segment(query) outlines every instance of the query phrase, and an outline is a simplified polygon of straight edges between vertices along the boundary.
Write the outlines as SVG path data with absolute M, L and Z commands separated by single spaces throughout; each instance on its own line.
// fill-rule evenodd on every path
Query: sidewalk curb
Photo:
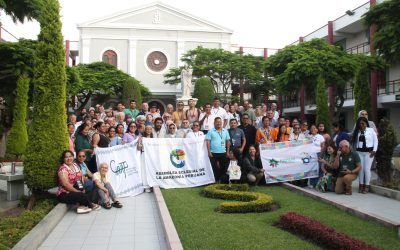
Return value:
M 175 227 L 166 204 L 159 186 L 154 186 L 153 189 L 154 194 L 156 199 L 156 203 L 159 211 L 161 221 L 163 226 L 164 232 L 166 237 L 167 249 L 172 250 L 183 250 L 183 247 L 178 234 Z
M 26 235 L 11 249 L 15 250 L 31 250 L 38 249 L 43 242 L 50 233 L 64 216 L 68 210 L 68 206 L 65 204 L 59 203 Z
M 379 195 L 389 198 L 394 199 L 400 201 L 400 191 L 395 190 L 380 186 L 376 185 L 370 185 L 370 192 L 372 192 Z
M 340 203 L 335 202 L 318 195 L 303 188 L 294 185 L 289 183 L 282 183 L 281 185 L 285 188 L 302 194 L 320 201 L 327 203 L 336 207 L 355 216 L 365 220 L 371 221 L 378 224 L 382 225 L 386 227 L 397 229 L 398 238 L 400 239 L 400 224 L 397 222 L 384 218 L 383 218 L 378 215 L 369 213 L 358 209 L 358 210 L 351 207 L 346 206 Z

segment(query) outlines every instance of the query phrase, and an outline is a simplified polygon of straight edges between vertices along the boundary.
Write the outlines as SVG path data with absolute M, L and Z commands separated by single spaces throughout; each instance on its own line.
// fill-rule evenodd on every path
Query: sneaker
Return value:
M 92 209 L 88 207 L 81 206 L 77 208 L 77 213 L 80 214 L 88 213 L 92 211 Z
M 93 203 L 92 211 L 93 209 L 93 211 L 97 211 L 101 209 L 100 205 L 96 204 Z

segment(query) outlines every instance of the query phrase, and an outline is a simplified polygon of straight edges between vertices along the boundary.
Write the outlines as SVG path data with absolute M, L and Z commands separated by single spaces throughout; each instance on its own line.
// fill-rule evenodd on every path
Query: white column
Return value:
M 90 63 L 90 46 L 91 40 L 86 38 L 82 38 L 82 48 L 81 52 L 82 52 L 80 56 L 81 60 L 81 63 L 85 63 L 86 64 Z
M 185 51 L 185 42 L 183 41 L 177 41 L 177 66 L 180 67 L 178 66 L 183 66 L 184 63 L 180 61 L 180 59 L 184 53 Z
M 136 68 L 137 46 L 137 40 L 130 39 L 129 42 L 129 48 L 128 65 L 128 72 L 131 76 L 136 77 Z

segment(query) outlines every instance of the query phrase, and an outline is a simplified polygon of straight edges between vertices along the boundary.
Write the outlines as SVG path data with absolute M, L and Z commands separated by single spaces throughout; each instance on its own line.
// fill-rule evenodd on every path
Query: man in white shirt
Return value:
M 216 116 L 211 112 L 211 104 L 207 103 L 204 106 L 204 112 L 200 114 L 199 120 L 200 122 L 201 129 L 205 135 L 206 134 L 210 129 L 214 128 L 214 120 Z
M 277 105 L 276 103 L 272 103 L 271 105 L 271 109 L 274 113 L 274 120 L 278 120 L 279 118 L 279 112 L 277 110 Z
M 196 138 L 204 136 L 204 134 L 201 130 L 200 132 L 200 123 L 198 121 L 194 121 L 196 122 L 193 122 L 192 129 L 191 131 L 187 133 L 186 138 Z
M 223 128 L 225 128 L 228 122 L 227 114 L 224 108 L 222 107 L 220 107 L 220 101 L 219 97 L 215 97 L 214 100 L 213 106 L 211 110 L 211 112 L 214 116 L 214 118 L 216 117 L 220 117 L 222 119 L 223 123 Z
M 238 114 L 234 104 L 230 104 L 229 107 L 229 112 L 227 113 L 227 117 L 228 121 L 231 121 L 231 119 L 236 119 L 238 123 L 238 126 L 240 126 L 240 118 L 239 114 Z M 228 129 L 230 128 L 230 122 L 228 122 L 225 128 Z

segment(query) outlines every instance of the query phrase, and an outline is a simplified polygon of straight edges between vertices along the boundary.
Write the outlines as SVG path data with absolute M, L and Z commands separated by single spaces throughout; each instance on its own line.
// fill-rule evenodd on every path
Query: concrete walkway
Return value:
M 155 200 L 153 193 L 144 193 L 135 197 L 119 198 L 124 207 L 120 209 L 114 208 L 109 210 L 103 209 L 97 211 L 93 211 L 88 214 L 77 214 L 74 210 L 69 210 L 63 218 L 48 236 L 39 249 L 55 249 L 59 250 L 66 249 L 70 250 L 77 249 L 93 249 L 97 250 L 108 249 L 133 249 L 158 250 L 167 248 L 164 234 Z

